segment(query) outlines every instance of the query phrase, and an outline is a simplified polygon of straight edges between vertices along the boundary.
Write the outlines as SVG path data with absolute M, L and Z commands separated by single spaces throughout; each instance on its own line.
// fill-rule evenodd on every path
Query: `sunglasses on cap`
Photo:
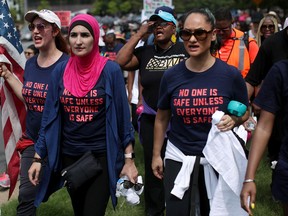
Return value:
M 267 29 L 270 30 L 274 30 L 275 28 L 275 26 L 271 24 L 272 25 L 263 25 L 261 26 L 261 30 Z
M 47 26 L 43 23 L 36 24 L 36 25 L 32 23 L 31 22 L 28 26 L 28 27 L 30 31 L 34 31 L 34 30 L 36 27 L 38 31 L 43 31 L 46 27 Z
M 128 180 L 124 180 L 123 185 L 123 186 L 125 189 L 129 189 L 133 187 L 134 187 L 135 192 L 136 191 L 140 191 L 142 189 L 143 185 L 144 184 L 139 183 L 135 183 L 135 184 Z
M 192 32 L 192 31 L 184 29 L 182 29 L 181 31 L 180 29 L 179 35 L 183 41 L 189 41 L 193 34 L 194 36 L 198 41 L 202 41 L 206 40 L 206 39 L 208 35 L 208 34 L 212 32 L 212 30 L 208 31 L 203 29 L 197 29 Z

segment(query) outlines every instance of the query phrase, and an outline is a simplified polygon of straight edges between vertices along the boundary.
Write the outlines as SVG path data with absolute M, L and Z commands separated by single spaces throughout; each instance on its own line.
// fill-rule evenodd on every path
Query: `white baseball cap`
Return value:
M 50 23 L 54 23 L 59 27 L 57 28 L 61 29 L 61 22 L 59 18 L 53 11 L 47 9 L 43 9 L 39 11 L 33 10 L 27 12 L 24 17 L 26 21 L 32 23 L 35 18 L 38 17 L 39 17 L 46 21 Z

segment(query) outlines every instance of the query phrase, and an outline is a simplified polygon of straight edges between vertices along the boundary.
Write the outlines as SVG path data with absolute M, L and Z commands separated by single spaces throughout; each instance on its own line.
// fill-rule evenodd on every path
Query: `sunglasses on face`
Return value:
M 181 31 L 180 29 L 179 35 L 183 41 L 189 41 L 193 34 L 194 36 L 198 41 L 202 41 L 206 40 L 206 39 L 208 35 L 208 34 L 212 32 L 212 30 L 208 31 L 203 29 L 197 29 L 193 31 L 195 32 L 193 32 L 189 30 L 182 29 Z
M 144 184 L 138 183 L 135 184 L 128 180 L 124 180 L 123 186 L 125 189 L 129 189 L 133 187 L 134 187 L 135 192 L 136 191 L 140 191 L 142 189 L 143 185 Z
M 274 30 L 275 28 L 275 26 L 273 25 L 262 25 L 261 28 L 261 30 L 266 30 L 266 29 L 270 30 Z
M 30 31 L 34 31 L 34 30 L 36 27 L 38 31 L 43 31 L 46 27 L 46 25 L 42 23 L 37 24 L 35 25 L 32 23 L 31 22 L 28 26 L 28 27 Z
M 164 22 L 156 22 L 153 24 L 153 28 L 162 27 L 163 28 L 168 26 L 171 25 L 173 26 L 174 24 L 172 22 L 168 22 L 162 21 Z
M 231 29 L 230 25 L 229 27 L 223 28 L 216 28 L 216 32 L 219 33 L 223 32 L 224 33 L 229 32 Z

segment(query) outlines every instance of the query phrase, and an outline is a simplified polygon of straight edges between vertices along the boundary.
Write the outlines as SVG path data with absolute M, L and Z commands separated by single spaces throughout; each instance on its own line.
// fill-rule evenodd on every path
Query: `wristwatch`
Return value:
M 125 159 L 134 159 L 135 157 L 135 153 L 134 152 L 130 153 L 124 154 Z

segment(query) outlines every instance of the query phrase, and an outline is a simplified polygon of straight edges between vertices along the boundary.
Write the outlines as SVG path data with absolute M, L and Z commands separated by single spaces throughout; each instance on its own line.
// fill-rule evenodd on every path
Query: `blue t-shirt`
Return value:
M 102 47 L 100 51 L 101 51 L 101 55 L 106 57 L 110 60 L 115 61 L 117 54 L 119 51 L 123 46 L 123 44 L 121 44 L 117 43 L 117 45 L 116 43 L 113 49 L 108 49 L 107 46 Z
M 61 111 L 63 115 L 63 122 L 62 153 L 69 155 L 76 156 L 81 155 L 88 151 L 92 151 L 98 154 L 106 153 L 106 128 L 105 97 L 105 80 L 102 73 L 99 78 L 95 86 L 88 92 L 86 96 L 82 97 L 76 97 L 71 94 L 65 87 L 64 89 L 63 80 L 60 84 L 60 91 L 59 95 L 61 107 Z
M 47 94 L 48 89 L 48 85 L 50 78 L 51 73 L 54 69 L 57 64 L 63 61 L 68 60 L 69 56 L 67 54 L 63 54 L 53 65 L 44 68 L 39 66 L 37 62 L 37 56 L 33 57 L 26 62 L 24 74 L 24 79 L 22 91 L 23 96 L 27 107 L 26 126 L 26 133 L 28 137 L 36 142 L 40 128 L 41 124 L 42 114 Z
M 240 72 L 234 67 L 229 65 L 218 59 L 217 58 L 214 65 L 206 71 L 199 73 L 188 70 L 185 65 L 185 61 L 178 64 L 165 72 L 161 81 L 158 105 L 158 108 L 164 110 L 171 109 L 172 115 L 170 129 L 168 136 L 169 140 L 186 155 L 202 155 L 202 151 L 206 143 L 211 126 L 212 114 L 217 110 L 227 112 L 227 105 L 232 100 L 238 101 L 248 106 L 248 99 L 246 86 Z
M 283 134 L 279 156 L 279 158 L 288 161 L 288 126 L 287 128 L 288 120 L 288 88 L 288 60 L 281 60 L 273 65 L 269 71 L 265 79 L 257 96 L 253 102 L 257 105 L 262 109 L 271 113 L 275 115 L 282 115 L 282 123 L 281 128 L 283 128 Z

